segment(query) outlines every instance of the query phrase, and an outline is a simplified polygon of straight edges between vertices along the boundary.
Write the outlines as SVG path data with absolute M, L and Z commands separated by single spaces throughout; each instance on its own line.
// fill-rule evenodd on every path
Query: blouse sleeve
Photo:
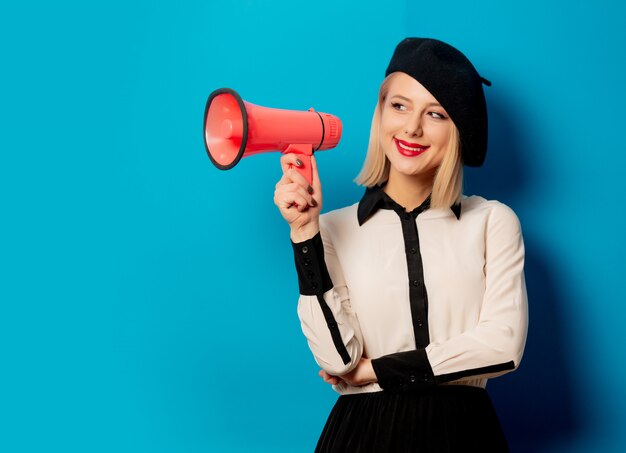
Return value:
M 430 343 L 426 348 L 387 355 L 371 361 L 381 388 L 393 390 L 428 386 L 469 377 L 493 377 L 518 368 L 522 356 L 526 339 L 528 318 L 527 297 L 523 270 L 524 262 L 524 245 L 518 218 L 510 208 L 501 204 L 492 213 L 487 224 L 485 255 L 485 291 L 479 319 L 473 328 L 444 341 Z
M 300 293 L 298 304 L 298 314 L 305 337 L 318 365 L 328 373 L 337 376 L 345 374 L 355 367 L 362 355 L 362 336 L 356 317 L 350 308 L 348 290 L 332 243 L 326 234 L 319 233 L 311 239 L 300 243 L 292 243 L 299 283 Z

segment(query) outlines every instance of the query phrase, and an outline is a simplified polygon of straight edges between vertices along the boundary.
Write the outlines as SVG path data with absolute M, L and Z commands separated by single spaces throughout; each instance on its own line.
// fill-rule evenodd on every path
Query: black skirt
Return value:
M 330 414 L 316 447 L 316 453 L 353 453 L 464 452 L 470 451 L 483 452 L 507 452 L 508 448 L 501 426 L 487 392 L 482 388 L 458 385 L 445 385 L 414 393 L 391 393 L 384 391 L 340 396 Z

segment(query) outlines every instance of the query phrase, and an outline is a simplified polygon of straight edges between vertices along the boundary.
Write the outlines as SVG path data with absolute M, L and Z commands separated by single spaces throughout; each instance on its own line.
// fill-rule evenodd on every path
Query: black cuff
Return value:
M 312 239 L 298 243 L 292 243 L 299 283 L 300 294 L 305 295 L 321 295 L 330 290 L 333 286 L 324 258 L 324 252 L 323 243 L 319 231 Z
M 436 385 L 434 374 L 424 348 L 415 350 L 386 355 L 371 361 L 374 370 L 377 377 L 380 387 L 387 391 L 400 392 L 421 389 Z

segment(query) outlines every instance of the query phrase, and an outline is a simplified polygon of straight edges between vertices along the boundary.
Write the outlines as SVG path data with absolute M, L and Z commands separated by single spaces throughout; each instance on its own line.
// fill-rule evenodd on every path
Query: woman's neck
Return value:
M 389 178 L 383 190 L 390 197 L 397 203 L 404 207 L 407 212 L 409 212 L 421 205 L 432 192 L 434 178 L 434 174 L 424 175 L 406 175 L 396 172 L 392 168 L 389 175 Z

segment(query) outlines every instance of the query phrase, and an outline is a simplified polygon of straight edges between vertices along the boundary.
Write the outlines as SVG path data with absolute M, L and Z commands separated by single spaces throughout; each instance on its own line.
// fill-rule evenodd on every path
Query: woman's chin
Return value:
M 404 176 L 414 176 L 418 175 L 423 172 L 423 168 L 421 166 L 413 164 L 392 164 L 392 168 L 394 172 Z

